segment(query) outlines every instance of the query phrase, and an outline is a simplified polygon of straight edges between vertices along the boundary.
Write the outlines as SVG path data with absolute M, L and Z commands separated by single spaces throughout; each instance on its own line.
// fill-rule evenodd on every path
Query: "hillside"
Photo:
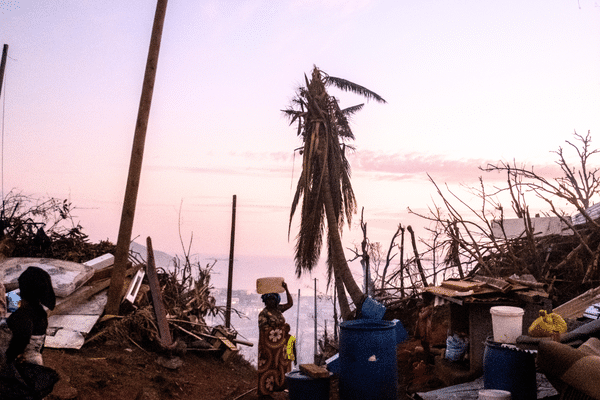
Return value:
M 256 399 L 256 392 L 251 390 L 256 387 L 257 375 L 255 368 L 239 358 L 224 363 L 220 358 L 209 355 L 200 355 L 189 352 L 181 357 L 182 365 L 176 369 L 170 369 L 159 364 L 161 355 L 143 350 L 130 343 L 108 342 L 100 346 L 87 345 L 79 350 L 68 350 L 44 349 L 45 364 L 59 372 L 61 379 L 48 399 L 61 400 L 73 399 L 82 400 L 102 400 L 106 399 L 123 400 L 185 399 L 194 400 Z

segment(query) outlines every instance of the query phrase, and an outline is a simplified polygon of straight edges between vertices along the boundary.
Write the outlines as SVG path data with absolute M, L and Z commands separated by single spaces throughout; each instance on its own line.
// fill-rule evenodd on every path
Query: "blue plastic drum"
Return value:
M 537 398 L 537 390 L 535 356 L 532 353 L 512 347 L 512 346 L 488 340 L 485 347 L 483 364 L 484 376 L 484 385 L 485 389 L 498 389 L 511 392 L 512 400 L 528 400 Z
M 390 321 L 364 319 L 344 322 L 340 325 L 339 351 L 340 357 L 339 391 L 341 400 L 398 400 L 398 379 L 396 349 L 396 324 Z
M 300 371 L 293 371 L 286 374 L 286 382 L 288 387 L 290 400 L 329 400 L 330 382 L 330 378 L 313 378 L 304 374 Z

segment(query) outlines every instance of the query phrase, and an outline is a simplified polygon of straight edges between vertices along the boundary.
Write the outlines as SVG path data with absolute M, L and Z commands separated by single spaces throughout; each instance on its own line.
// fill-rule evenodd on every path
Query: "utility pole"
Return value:
M 155 14 L 141 96 L 134 136 L 129 170 L 119 231 L 115 253 L 115 260 L 108 294 L 108 298 L 105 313 L 111 315 L 117 315 L 119 309 L 127 265 L 139 184 L 141 173 L 145 140 L 153 92 L 159 53 L 167 4 L 167 0 L 158 0 Z
M 2 58 L 0 64 L 0 98 L 1 96 L 2 88 L 3 84 L 3 80 L 5 69 L 7 56 L 8 50 L 8 44 L 4 44 L 3 49 Z
M 1 97 L 2 90 L 3 84 L 3 80 L 6 64 L 7 55 L 8 51 L 8 44 L 4 44 L 3 49 L 2 58 L 0 64 L 0 99 Z M 2 198 L 2 209 L 1 212 L 4 217 L 4 185 L 3 187 L 4 181 L 4 168 L 3 170 L 4 162 L 4 130 L 2 125 L 2 140 L 1 147 L 2 155 L 1 163 L 2 161 L 1 168 L 1 176 L 2 194 L 1 192 Z
M 233 195 L 232 214 L 231 234 L 230 243 L 229 266 L 228 279 L 227 298 L 226 313 L 225 317 L 226 328 L 230 328 L 231 320 L 231 313 L 232 291 L 232 284 L 233 268 L 234 254 L 235 232 L 236 206 L 236 195 Z

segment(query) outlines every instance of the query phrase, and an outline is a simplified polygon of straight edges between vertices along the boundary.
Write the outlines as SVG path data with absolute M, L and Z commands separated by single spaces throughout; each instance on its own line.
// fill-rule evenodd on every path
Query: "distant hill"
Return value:
M 154 253 L 155 264 L 157 268 L 161 268 L 166 269 L 173 266 L 173 260 L 174 256 L 159 250 L 153 249 Z M 136 242 L 132 242 L 130 246 L 130 251 L 138 254 L 143 260 L 147 260 L 147 247 Z

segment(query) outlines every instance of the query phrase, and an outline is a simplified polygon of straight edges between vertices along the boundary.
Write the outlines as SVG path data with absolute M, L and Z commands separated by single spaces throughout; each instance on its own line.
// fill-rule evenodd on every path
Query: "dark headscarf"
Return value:
M 40 303 L 50 309 L 54 309 L 56 303 L 56 299 L 52 284 L 50 275 L 44 270 L 38 267 L 30 266 L 18 278 L 20 294 L 20 297 L 25 300 L 32 303 Z
M 267 300 L 272 299 L 276 301 L 278 305 L 280 303 L 281 299 L 280 295 L 277 293 L 266 293 L 268 294 L 263 294 L 261 297 L 262 301 L 266 304 Z

